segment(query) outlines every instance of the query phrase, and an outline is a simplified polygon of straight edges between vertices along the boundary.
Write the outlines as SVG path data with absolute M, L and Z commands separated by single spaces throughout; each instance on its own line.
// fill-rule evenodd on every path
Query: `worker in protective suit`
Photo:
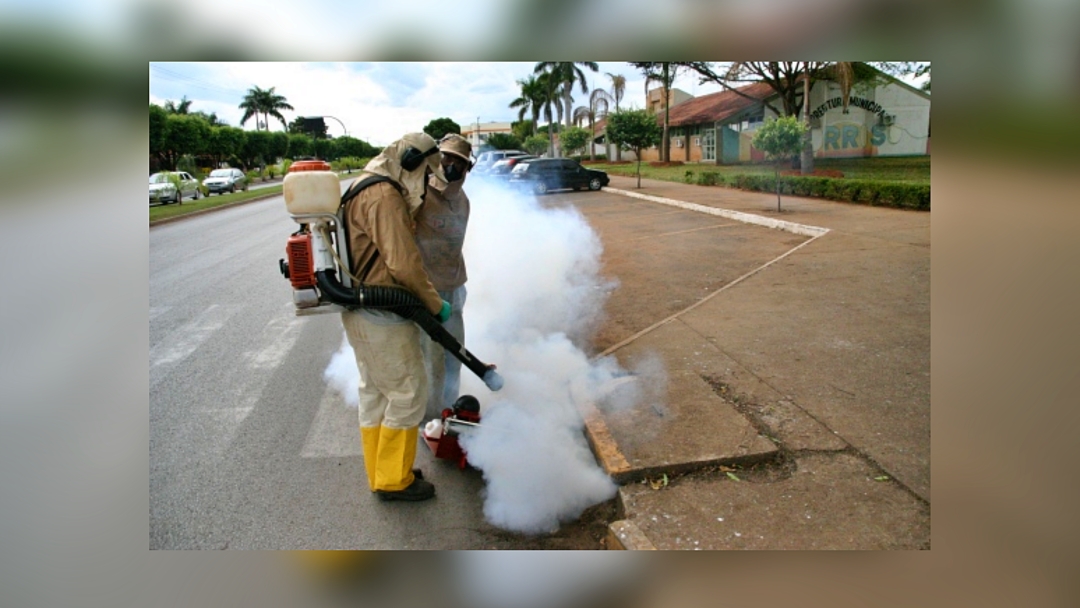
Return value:
M 418 326 L 394 313 L 367 307 L 341 313 L 345 332 L 355 354 L 360 377 L 359 422 L 366 471 L 371 490 L 383 500 L 425 500 L 435 496 L 435 489 L 414 467 L 419 428 L 428 398 L 428 385 Z M 440 154 L 435 140 L 424 133 L 409 133 L 388 146 L 367 164 L 355 183 L 375 175 L 385 179 L 363 189 L 345 203 L 345 222 L 351 255 L 350 265 L 353 275 L 363 284 L 402 287 L 414 294 L 433 315 L 444 321 L 450 317 L 451 305 L 440 297 L 425 271 L 415 236 L 415 217 L 423 201 L 429 175 L 441 173 Z
M 470 201 L 463 189 L 466 176 L 472 166 L 470 143 L 460 135 L 451 133 L 440 140 L 442 174 L 433 173 L 428 180 L 426 198 L 417 216 L 416 238 L 428 276 L 443 300 L 451 303 L 451 316 L 443 325 L 461 344 L 465 344 L 463 314 L 467 292 L 465 285 L 467 278 L 465 261 L 462 252 L 470 211 Z M 430 390 L 424 420 L 438 418 L 444 408 L 451 407 L 459 396 L 461 361 L 447 353 L 443 347 L 424 334 L 421 338 L 430 381 Z

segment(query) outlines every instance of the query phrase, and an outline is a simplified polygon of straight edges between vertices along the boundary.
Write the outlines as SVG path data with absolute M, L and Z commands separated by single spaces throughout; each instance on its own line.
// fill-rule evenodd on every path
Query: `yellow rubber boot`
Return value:
M 412 427 L 405 429 L 398 429 L 380 426 L 378 439 L 374 489 L 393 492 L 402 490 L 411 485 L 415 477 L 411 470 L 415 460 L 418 437 L 418 427 Z
M 362 443 L 365 467 L 370 489 L 375 491 L 376 471 L 376 467 L 380 434 L 380 427 L 360 427 L 360 431 Z

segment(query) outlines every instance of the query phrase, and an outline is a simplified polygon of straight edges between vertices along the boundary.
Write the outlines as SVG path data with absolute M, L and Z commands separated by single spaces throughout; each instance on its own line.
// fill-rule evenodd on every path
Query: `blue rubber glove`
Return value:
M 452 311 L 452 307 L 445 299 L 442 303 L 442 306 L 437 316 L 440 323 L 444 323 L 450 318 Z

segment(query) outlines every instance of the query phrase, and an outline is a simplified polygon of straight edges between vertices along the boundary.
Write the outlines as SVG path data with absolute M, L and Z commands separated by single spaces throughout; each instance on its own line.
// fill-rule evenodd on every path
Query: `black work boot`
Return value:
M 400 500 L 405 501 L 422 501 L 435 497 L 435 489 L 434 485 L 420 478 L 416 478 L 409 486 L 402 490 L 396 491 L 392 491 L 376 490 L 376 493 L 381 500 L 386 501 Z

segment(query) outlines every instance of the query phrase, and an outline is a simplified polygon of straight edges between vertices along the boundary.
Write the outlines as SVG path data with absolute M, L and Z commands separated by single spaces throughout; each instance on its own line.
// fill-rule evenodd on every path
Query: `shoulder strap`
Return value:
M 388 182 L 401 193 L 403 188 L 396 182 L 390 178 L 382 175 L 372 175 L 356 183 L 345 192 L 341 198 L 340 205 L 345 205 L 348 201 L 356 196 L 364 189 L 375 184 L 383 182 Z
M 402 194 L 402 187 L 396 182 L 388 177 L 381 175 L 372 175 L 358 182 L 348 189 L 342 196 L 339 206 L 343 207 L 350 200 L 356 196 L 364 189 L 375 184 L 385 182 L 389 183 Z M 379 256 L 379 252 L 377 248 L 374 253 L 357 278 L 362 283 L 374 265 Z M 347 233 L 347 222 L 345 228 Z

